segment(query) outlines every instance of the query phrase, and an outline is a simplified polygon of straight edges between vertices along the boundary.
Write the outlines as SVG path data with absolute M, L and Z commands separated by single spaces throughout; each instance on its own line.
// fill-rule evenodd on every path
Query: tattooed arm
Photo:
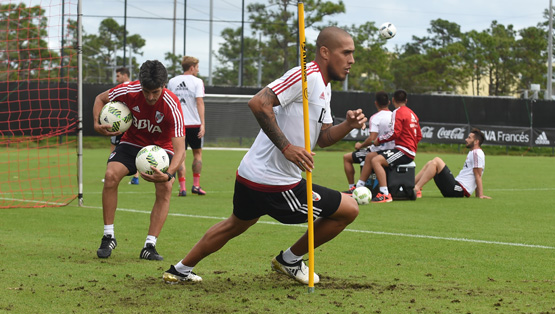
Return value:
M 278 98 L 270 88 L 265 87 L 252 98 L 248 103 L 249 107 L 253 113 L 258 123 L 264 132 L 276 147 L 282 152 L 286 159 L 292 162 L 303 171 L 306 170 L 310 171 L 313 167 L 313 154 L 308 153 L 303 147 L 291 145 L 291 144 L 278 125 L 273 109 L 274 106 L 280 105 Z
M 321 129 L 318 139 L 317 144 L 321 147 L 326 147 L 331 145 L 337 142 L 345 137 L 352 129 L 357 128 L 365 128 L 365 124 L 367 119 L 360 108 L 356 110 L 348 110 L 346 116 L 346 120 L 339 124 L 334 126 L 331 124 L 324 124 Z
M 272 107 L 280 105 L 279 100 L 272 90 L 267 87 L 256 94 L 248 103 L 249 107 L 253 113 L 258 123 L 264 132 L 277 148 L 281 150 L 287 146 L 289 142 L 279 127 Z

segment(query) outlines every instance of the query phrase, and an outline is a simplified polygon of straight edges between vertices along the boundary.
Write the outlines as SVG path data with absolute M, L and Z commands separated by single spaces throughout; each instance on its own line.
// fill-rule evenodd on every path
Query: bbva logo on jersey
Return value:
M 150 120 L 146 119 L 137 120 L 136 117 L 133 117 L 133 125 L 138 129 L 146 129 L 151 133 L 162 133 L 161 128 L 157 125 L 151 124 Z

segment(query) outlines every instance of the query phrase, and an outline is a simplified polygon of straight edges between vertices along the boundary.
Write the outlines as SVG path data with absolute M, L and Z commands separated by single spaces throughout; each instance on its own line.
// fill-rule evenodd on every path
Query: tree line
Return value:
M 471 88 L 470 92 L 477 95 L 505 96 L 513 95 L 535 83 L 545 88 L 547 68 L 548 22 L 548 9 L 544 11 L 544 21 L 539 21 L 537 25 L 517 30 L 511 25 L 504 25 L 494 20 L 486 30 L 462 32 L 459 24 L 442 19 L 431 20 L 425 37 L 414 36 L 410 42 L 389 51 L 385 45 L 387 41 L 380 37 L 376 23 L 369 21 L 361 25 L 342 25 L 337 22 L 324 23 L 324 19 L 333 21 L 333 16 L 345 12 L 344 1 L 306 0 L 305 5 L 305 27 L 319 30 L 326 26 L 333 25 L 346 29 L 353 37 L 356 49 L 355 54 L 356 65 L 351 69 L 347 84 L 349 90 L 373 91 L 403 88 L 410 93 L 455 92 Z M 243 86 L 264 86 L 290 68 L 298 63 L 298 35 L 296 15 L 296 1 L 286 0 L 269 0 L 262 3 L 252 3 L 247 6 L 248 20 L 251 25 L 251 34 L 244 34 L 243 46 L 241 50 L 241 27 L 224 29 L 220 34 L 224 41 L 215 54 L 217 65 L 213 73 L 213 84 L 237 86 L 239 82 L 239 59 L 243 50 L 243 65 L 242 80 Z M 0 73 L 0 80 L 21 80 L 23 74 L 12 69 L 31 68 L 38 69 L 24 75 L 46 80 L 48 73 L 39 69 L 47 67 L 51 69 L 64 64 L 76 64 L 76 58 L 69 57 L 76 48 L 77 29 L 75 21 L 68 20 L 67 42 L 63 45 L 67 55 L 57 51 L 49 52 L 44 39 L 47 35 L 43 9 L 38 6 L 28 8 L 22 3 L 0 5 L 0 28 L 9 30 L 0 34 Z M 106 18 L 101 22 L 97 32 L 83 34 L 83 81 L 90 83 L 111 83 L 115 68 L 123 65 L 124 34 L 128 50 L 126 63 L 131 66 L 132 72 L 137 73 L 142 60 L 142 50 L 148 42 L 138 34 L 131 34 L 113 18 Z M 166 52 L 165 61 L 171 76 L 181 73 L 179 62 L 182 56 Z M 314 57 L 315 44 L 306 42 L 308 62 Z M 41 55 L 50 53 L 49 64 L 41 64 Z M 23 32 L 5 23 L 17 23 L 27 31 Z M 334 82 L 333 89 L 343 89 L 343 84 Z M 43 49 L 27 49 L 30 44 Z M 69 71 L 76 71 L 76 67 L 71 67 Z

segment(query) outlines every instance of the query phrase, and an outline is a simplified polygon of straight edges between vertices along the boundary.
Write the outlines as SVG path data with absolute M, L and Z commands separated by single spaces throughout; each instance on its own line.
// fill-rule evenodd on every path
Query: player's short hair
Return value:
M 375 100 L 379 107 L 386 107 L 389 103 L 389 98 L 388 94 L 384 91 L 380 91 L 375 94 Z
M 343 29 L 335 26 L 330 26 L 322 29 L 319 34 L 316 40 L 316 51 L 319 51 L 322 46 L 327 46 L 331 51 L 335 49 L 338 43 L 338 37 L 342 36 L 351 37 L 349 33 Z
M 473 128 L 470 132 L 472 134 L 474 134 L 474 139 L 479 141 L 479 146 L 483 146 L 482 145 L 485 139 L 485 136 L 483 132 L 477 128 Z
M 139 80 L 142 86 L 147 89 L 152 90 L 165 87 L 167 81 L 168 75 L 167 71 L 163 64 L 156 60 L 148 60 L 141 65 L 139 73 Z
M 399 89 L 400 90 L 396 90 L 393 95 L 393 99 L 397 102 L 403 103 L 407 101 L 407 94 L 405 90 Z
M 116 73 L 120 73 L 122 75 L 127 75 L 129 78 L 130 74 L 130 70 L 125 67 L 121 67 L 116 69 Z
M 192 65 L 193 67 L 199 63 L 199 59 L 191 56 L 184 56 L 182 59 L 181 63 L 183 71 L 188 71 Z

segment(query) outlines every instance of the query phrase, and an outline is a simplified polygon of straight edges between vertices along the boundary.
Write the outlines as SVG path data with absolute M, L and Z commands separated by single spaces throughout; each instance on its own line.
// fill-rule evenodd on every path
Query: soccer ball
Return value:
M 386 39 L 390 39 L 394 37 L 396 34 L 396 27 L 392 23 L 386 22 L 381 25 L 379 29 L 379 32 L 382 37 Z
M 372 192 L 366 187 L 362 186 L 357 188 L 353 191 L 352 196 L 357 202 L 360 205 L 369 204 L 371 200 L 372 196 Z
M 169 165 L 169 157 L 164 149 L 156 145 L 150 145 L 142 148 L 139 152 L 136 157 L 136 167 L 139 172 L 144 173 L 151 175 L 154 173 L 150 166 L 153 166 L 162 172 L 168 171 Z
M 116 101 L 112 101 L 104 105 L 100 114 L 100 125 L 109 125 L 112 127 L 108 131 L 115 132 L 119 131 L 124 132 L 129 129 L 131 125 L 133 120 L 133 116 L 130 110 L 124 103 Z

